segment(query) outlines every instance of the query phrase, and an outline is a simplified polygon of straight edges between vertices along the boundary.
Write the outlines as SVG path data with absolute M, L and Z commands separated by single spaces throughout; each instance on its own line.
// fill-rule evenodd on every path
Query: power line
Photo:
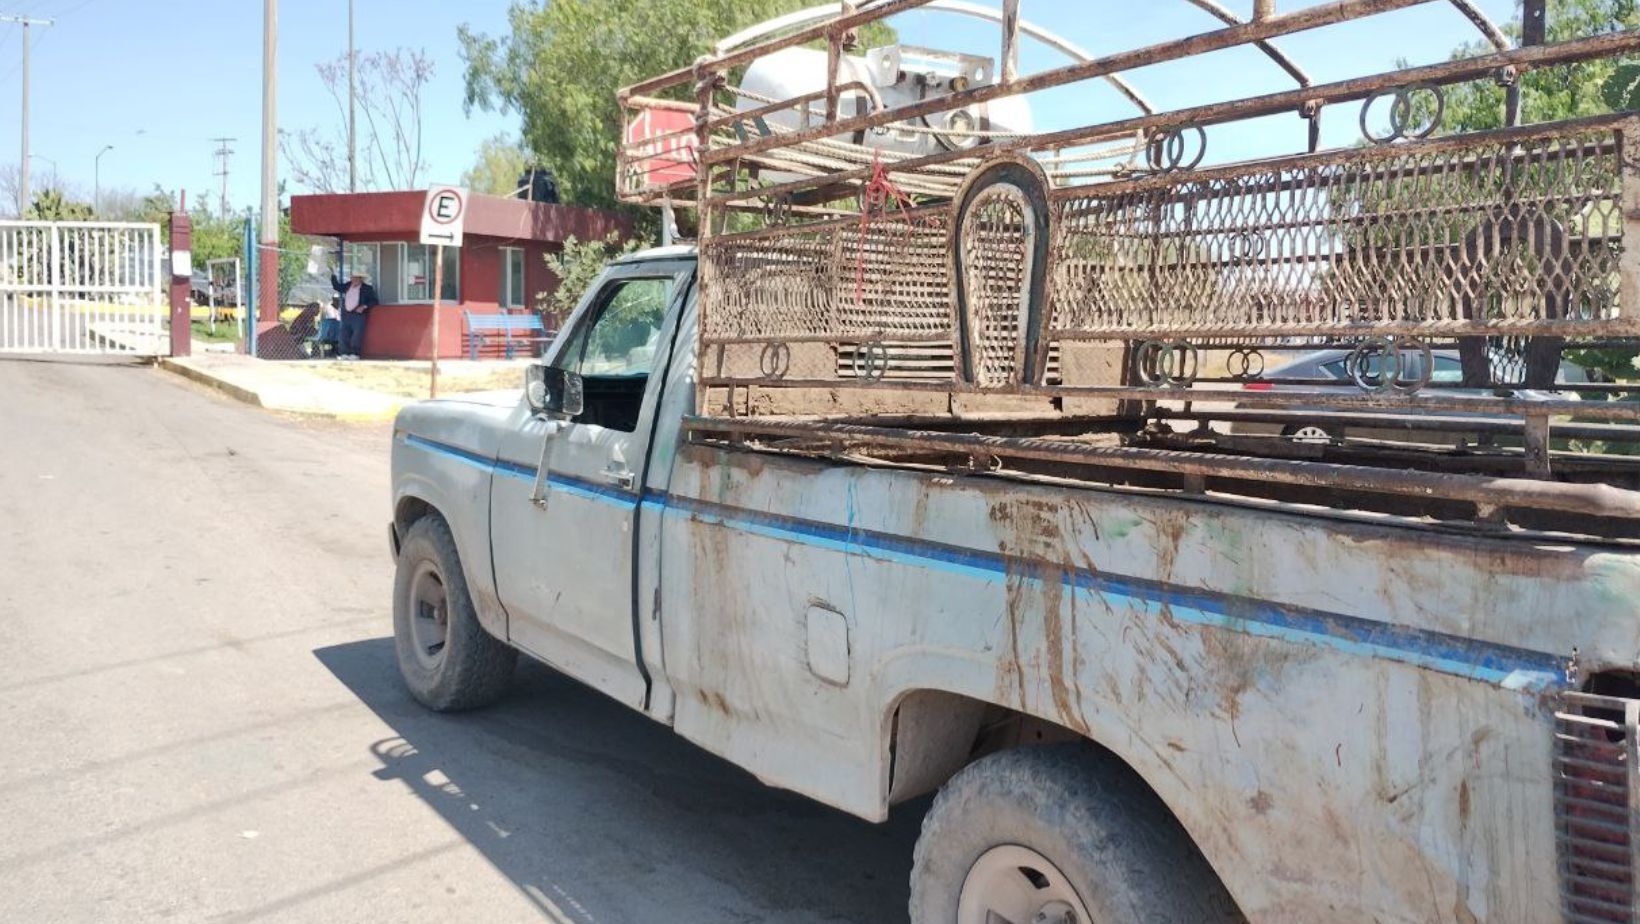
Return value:
M 221 183 L 220 206 L 220 214 L 226 218 L 228 212 L 227 192 L 229 172 L 229 159 L 235 152 L 229 145 L 238 139 L 229 137 L 219 137 L 210 139 L 218 145 L 212 154 L 219 159 L 218 168 L 214 175 L 220 178 Z

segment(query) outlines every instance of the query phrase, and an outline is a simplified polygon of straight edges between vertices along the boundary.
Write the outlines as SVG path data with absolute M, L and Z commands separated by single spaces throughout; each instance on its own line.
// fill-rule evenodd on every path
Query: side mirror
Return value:
M 583 380 L 577 373 L 541 364 L 527 366 L 525 391 L 531 410 L 536 415 L 569 420 L 580 415 L 584 408 Z

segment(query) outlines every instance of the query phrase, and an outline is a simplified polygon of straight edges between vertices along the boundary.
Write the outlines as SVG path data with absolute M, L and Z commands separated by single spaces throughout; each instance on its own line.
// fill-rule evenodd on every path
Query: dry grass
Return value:
M 312 372 L 322 377 L 380 393 L 413 398 L 424 398 L 428 394 L 429 374 L 425 367 L 380 365 L 364 363 L 311 363 Z M 453 374 L 447 370 L 440 370 L 440 394 L 449 394 L 523 388 L 523 369 L 517 366 L 498 366 L 475 373 L 465 370 Z

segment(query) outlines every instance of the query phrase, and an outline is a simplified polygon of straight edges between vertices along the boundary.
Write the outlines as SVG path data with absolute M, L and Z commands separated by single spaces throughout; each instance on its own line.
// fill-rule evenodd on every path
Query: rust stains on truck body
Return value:
M 690 445 L 682 448 L 662 528 L 662 555 L 691 555 L 666 605 L 693 613 L 687 627 L 668 626 L 673 685 L 681 692 L 677 730 L 770 780 L 875 818 L 888 808 L 886 714 L 912 690 L 940 690 L 1020 711 L 1089 737 L 1127 760 L 1172 807 L 1254 921 L 1335 919 L 1347 907 L 1361 920 L 1544 921 L 1557 915 L 1553 754 L 1556 697 L 1567 687 L 1574 649 L 1582 671 L 1632 666 L 1640 649 L 1640 553 L 1625 547 L 1526 537 L 1464 535 L 1389 517 L 1320 517 L 1247 505 L 994 477 L 836 464 L 753 450 Z M 847 618 L 852 670 L 844 687 L 814 678 L 805 649 L 804 620 L 818 600 Z

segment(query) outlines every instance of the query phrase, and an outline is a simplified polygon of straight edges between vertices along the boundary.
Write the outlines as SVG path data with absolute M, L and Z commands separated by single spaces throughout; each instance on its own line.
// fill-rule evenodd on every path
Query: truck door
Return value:
M 645 464 L 676 312 L 670 311 L 690 276 L 677 262 L 617 265 L 583 304 L 546 362 L 583 376 L 585 410 L 570 422 L 527 418 L 503 441 L 492 491 L 493 562 L 499 598 L 508 615 L 509 635 L 514 644 L 569 674 L 632 706 L 642 708 L 648 679 L 636 651 L 633 602 L 634 534 Z

